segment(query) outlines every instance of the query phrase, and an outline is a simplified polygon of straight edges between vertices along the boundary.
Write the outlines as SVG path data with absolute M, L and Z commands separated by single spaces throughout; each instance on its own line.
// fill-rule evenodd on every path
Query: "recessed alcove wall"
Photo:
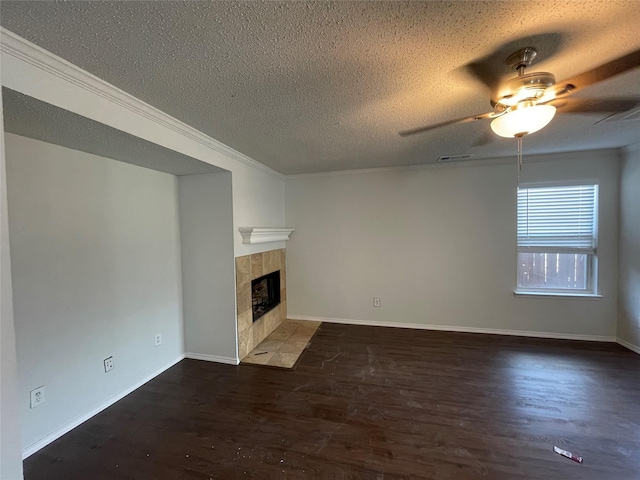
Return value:
M 278 249 L 265 252 L 243 256 L 236 258 L 236 278 L 238 349 L 240 360 L 249 353 L 286 319 L 287 310 L 286 303 L 286 249 Z M 280 270 L 281 303 L 254 323 L 252 318 L 251 281 L 262 276 Z
M 216 173 L 179 176 L 178 183 L 184 323 L 185 345 L 185 354 L 188 358 L 237 364 L 234 295 L 234 267 L 232 185 L 232 173 Z
M 240 233 L 234 234 L 234 225 L 279 225 L 284 223 L 284 180 L 283 176 L 88 73 L 10 33 L 3 31 L 3 88 L 32 98 L 0 105 L 5 120 L 21 121 L 19 135 L 48 143 L 51 149 L 67 148 L 77 151 L 63 157 L 100 156 L 107 160 L 97 178 L 104 188 L 123 188 L 111 172 L 133 168 L 112 159 L 145 167 L 150 171 L 126 176 L 133 183 L 123 195 L 109 195 L 106 204 L 97 202 L 95 186 L 77 178 L 77 171 L 60 181 L 46 183 L 57 188 L 68 184 L 92 197 L 89 202 L 69 202 L 69 211 L 80 214 L 87 237 L 101 248 L 106 245 L 111 256 L 103 269 L 92 268 L 95 262 L 70 262 L 54 256 L 51 248 L 44 250 L 56 265 L 56 275 L 45 278 L 66 291 L 56 298 L 69 298 L 70 287 L 60 281 L 59 267 L 80 269 L 88 275 L 81 287 L 96 287 L 97 275 L 121 275 L 116 281 L 72 304 L 102 301 L 122 290 L 130 301 L 119 300 L 89 313 L 104 317 L 119 308 L 107 321 L 91 322 L 83 315 L 82 328 L 56 328 L 49 319 L 32 332 L 47 334 L 47 345 L 64 353 L 67 360 L 78 351 L 89 349 L 98 361 L 75 362 L 72 368 L 61 368 L 61 362 L 50 356 L 43 362 L 28 353 L 7 325 L 8 321 L 25 330 L 16 307 L 15 323 L 11 303 L 4 300 L 13 275 L 13 296 L 26 293 L 18 277 L 7 270 L 9 256 L 17 269 L 22 245 L 9 251 L 7 235 L 24 235 L 24 230 L 3 225 L 2 318 L 2 404 L 3 428 L 16 443 L 10 466 L 3 454 L 2 472 L 11 471 L 7 478 L 17 477 L 11 467 L 21 467 L 19 451 L 28 456 L 185 356 L 233 364 L 238 362 L 236 326 L 234 256 L 257 252 L 263 245 L 243 245 Z M 47 385 L 47 404 L 42 408 L 30 409 L 26 420 L 11 398 L 24 397 L 36 382 Z M 157 200 L 146 188 L 158 171 L 179 175 Z M 152 274 L 146 277 L 138 266 L 160 248 L 172 242 L 176 247 L 143 270 Z M 47 202 L 47 208 L 26 219 L 36 227 L 59 227 L 63 224 L 36 221 L 42 213 L 61 206 L 59 202 Z M 179 220 L 179 227 L 162 236 L 148 225 L 165 221 L 169 217 Z M 20 356 L 39 368 L 15 380 L 16 356 Z M 119 230 L 120 236 L 113 235 L 113 217 L 138 215 L 142 207 L 144 214 Z M 149 293 L 169 284 L 178 294 L 176 299 L 166 293 L 149 309 Z M 0 176 L 4 178 L 5 123 L 0 115 Z M 113 354 L 116 368 L 103 381 L 102 359 Z M 43 300 L 52 298 L 53 290 L 49 289 L 28 307 L 44 311 Z M 142 252 L 131 260 L 130 242 L 143 242 Z M 220 182 L 218 188 L 199 188 L 208 175 Z M 65 228 L 63 232 L 75 241 L 82 240 L 77 228 Z M 85 242 L 79 252 L 96 257 L 93 243 Z M 45 280 L 41 264 L 29 273 L 39 281 Z M 87 125 L 70 117 L 69 112 L 98 123 Z M 125 308 L 139 306 L 140 301 L 148 304 L 126 316 Z M 144 280 L 141 287 L 126 289 L 128 282 Z M 162 344 L 155 348 L 152 343 L 157 333 L 162 333 Z M 43 235 L 29 236 L 29 244 L 44 241 Z M 77 135 L 52 135 L 64 127 Z M 33 117 L 17 119 L 15 107 Z M 126 332 L 114 326 L 114 321 L 125 320 Z M 176 268 L 175 275 L 166 275 L 167 263 Z M 214 200 L 210 204 L 197 202 L 199 195 Z M 196 210 L 187 211 L 190 199 L 198 203 Z M 36 191 L 38 197 L 51 194 L 49 188 Z M 95 377 L 84 375 L 77 369 L 94 371 Z M 68 340 L 73 339 L 73 348 L 60 348 Z M 167 316 L 161 313 L 173 307 L 175 315 Z M 20 417 L 20 425 L 3 420 Z M 52 112 L 53 104 L 67 112 Z M 6 209 L 6 192 L 2 189 L 2 202 Z M 272 248 L 284 247 L 284 242 L 274 242 Z M 120 272 L 133 268 L 134 272 L 127 276 Z M 64 226 L 70 222 L 70 215 L 64 215 Z M 57 387 L 73 376 L 74 382 Z M 151 328 L 140 328 L 141 322 L 151 324 Z M 101 383 L 97 389 L 89 377 Z M 135 199 L 122 207 L 124 199 Z M 100 133 L 109 127 L 106 138 Z M 196 255 L 202 246 L 205 255 Z M 59 193 L 67 199 L 71 192 Z M 156 146 L 171 150 L 162 152 Z M 136 140 L 147 145 L 134 145 Z

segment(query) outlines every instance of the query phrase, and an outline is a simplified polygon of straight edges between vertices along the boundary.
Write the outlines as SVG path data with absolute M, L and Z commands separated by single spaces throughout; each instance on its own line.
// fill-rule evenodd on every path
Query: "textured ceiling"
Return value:
M 281 173 L 290 174 L 434 162 L 439 155 L 471 153 L 477 158 L 512 155 L 516 143 L 502 138 L 483 146 L 471 146 L 489 130 L 488 121 L 446 127 L 408 138 L 398 137 L 397 131 L 489 111 L 489 89 L 472 77 L 464 67 L 487 56 L 500 59 L 517 48 L 532 44 L 541 52 L 534 69 L 553 72 L 559 81 L 640 48 L 640 1 L 531 1 L 387 2 L 16 2 L 0 1 L 1 25 Z M 606 115 L 559 114 L 548 128 L 524 139 L 525 154 L 615 147 L 639 142 L 638 123 L 595 123 Z M 575 93 L 576 97 L 640 97 L 640 68 Z M 497 64 L 497 73 L 510 73 Z
M 159 171 L 176 175 L 182 175 L 220 172 L 224 170 L 110 127 L 3 87 L 2 91 L 5 131 L 73 149 Z

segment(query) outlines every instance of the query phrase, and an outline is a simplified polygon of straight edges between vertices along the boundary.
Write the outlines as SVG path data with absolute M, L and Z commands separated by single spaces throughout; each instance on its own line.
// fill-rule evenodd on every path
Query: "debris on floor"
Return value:
M 288 369 L 293 369 L 301 355 L 308 346 L 311 339 L 320 325 L 320 321 L 298 320 L 287 319 L 240 361 L 244 364 L 263 365 Z
M 554 452 L 565 457 L 570 459 L 578 463 L 582 464 L 583 462 L 583 458 L 579 456 L 577 456 L 571 453 L 556 446 L 554 446 Z

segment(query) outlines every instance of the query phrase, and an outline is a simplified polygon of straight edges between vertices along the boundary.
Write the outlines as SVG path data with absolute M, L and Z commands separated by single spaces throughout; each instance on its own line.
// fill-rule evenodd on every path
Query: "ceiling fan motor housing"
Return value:
M 512 78 L 500 84 L 498 88 L 492 95 L 491 100 L 491 104 L 497 112 L 502 112 L 517 105 L 523 101 L 527 101 L 536 103 L 544 96 L 547 89 L 555 84 L 555 78 L 553 74 L 546 72 L 532 72 Z

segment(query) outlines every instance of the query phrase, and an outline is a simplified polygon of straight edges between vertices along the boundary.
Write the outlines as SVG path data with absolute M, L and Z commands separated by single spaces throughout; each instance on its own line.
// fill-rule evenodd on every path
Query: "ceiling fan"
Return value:
M 638 103 L 639 98 L 603 99 L 567 99 L 570 94 L 602 81 L 640 66 L 640 49 L 557 84 L 554 75 L 547 72 L 525 72 L 538 54 L 535 47 L 525 47 L 508 56 L 505 63 L 517 72 L 516 76 L 500 83 L 491 93 L 490 102 L 493 107 L 493 111 L 452 120 L 399 132 L 403 137 L 450 125 L 492 118 L 491 129 L 499 136 L 521 138 L 525 135 L 533 133 L 543 128 L 553 119 L 557 108 L 566 113 L 582 113 L 617 112 L 626 110 Z

